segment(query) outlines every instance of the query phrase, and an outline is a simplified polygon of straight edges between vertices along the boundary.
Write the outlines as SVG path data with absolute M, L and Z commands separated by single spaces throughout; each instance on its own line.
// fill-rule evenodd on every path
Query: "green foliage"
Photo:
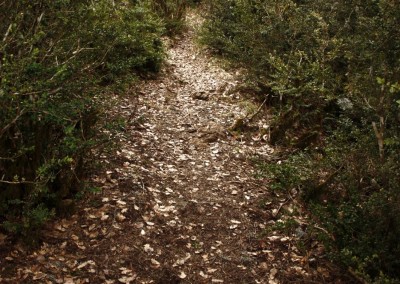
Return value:
M 192 3 L 190 1 L 184 0 L 148 0 L 149 5 L 152 11 L 156 13 L 164 22 L 167 31 L 167 35 L 171 35 L 178 34 L 182 32 L 184 28 L 184 22 L 186 13 L 187 5 Z
M 202 32 L 202 40 L 216 53 L 247 69 L 250 81 L 260 92 L 268 94 L 270 105 L 275 115 L 271 132 L 271 142 L 292 147 L 298 150 L 281 164 L 264 166 L 261 172 L 273 181 L 271 186 L 275 190 L 288 190 L 300 187 L 303 196 L 320 220 L 335 237 L 336 241 L 331 244 L 333 256 L 372 282 L 381 279 L 398 279 L 400 252 L 400 189 L 400 119 L 399 115 L 400 41 L 400 6 L 396 1 L 386 0 L 352 1 L 238 0 L 217 0 L 209 3 L 209 14 Z
M 112 1 L 62 0 L 52 1 L 48 0 L 24 1 L 3 1 L 0 5 L 0 33 L 2 40 L 0 44 L 0 134 L 0 225 L 11 232 L 24 234 L 39 227 L 53 215 L 61 200 L 71 197 L 82 188 L 86 162 L 92 148 L 99 144 L 102 108 L 107 106 L 107 92 L 123 90 L 139 73 L 156 72 L 160 67 L 163 57 L 163 50 L 160 38 L 164 28 L 159 18 L 141 4 L 130 4 L 125 1 Z
M 271 228 L 272 231 L 277 231 L 284 234 L 291 235 L 295 233 L 296 228 L 300 227 L 299 226 L 299 223 L 295 220 L 292 218 L 288 218 L 287 220 L 276 222 Z
M 271 179 L 271 189 L 282 192 L 294 188 L 299 189 L 303 197 L 318 220 L 335 238 L 334 243 L 330 237 L 324 238 L 327 247 L 331 248 L 331 254 L 332 258 L 354 269 L 361 276 L 371 281 L 386 278 L 394 280 L 398 276 L 400 249 L 399 239 L 400 233 L 400 202 L 400 191 L 398 186 L 400 182 L 399 167 L 400 156 L 399 151 L 387 157 L 383 163 L 380 157 L 375 138 L 367 133 L 372 131 L 357 128 L 344 121 L 339 129 L 328 138 L 323 149 L 303 151 L 291 156 L 280 164 L 265 164 L 260 167 L 260 174 Z

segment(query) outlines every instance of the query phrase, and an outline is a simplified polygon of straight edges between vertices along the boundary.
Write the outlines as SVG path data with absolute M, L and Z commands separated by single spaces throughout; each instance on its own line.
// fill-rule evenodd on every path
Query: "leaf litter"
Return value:
M 307 233 L 308 218 L 295 199 L 288 200 L 269 192 L 267 181 L 255 177 L 256 172 L 252 159 L 256 156 L 268 159 L 276 152 L 260 134 L 268 127 L 268 121 L 261 119 L 257 122 L 256 132 L 248 136 L 242 133 L 233 133 L 228 130 L 235 121 L 248 115 L 238 102 L 249 98 L 236 89 L 241 83 L 241 72 L 223 70 L 207 52 L 194 45 L 195 32 L 194 27 L 202 20 L 193 12 L 187 18 L 191 28 L 177 41 L 168 43 L 168 61 L 161 75 L 156 79 L 146 81 L 135 89 L 140 95 L 136 97 L 116 97 L 116 108 L 110 111 L 127 118 L 129 123 L 125 131 L 118 136 L 120 148 L 113 154 L 102 154 L 105 171 L 94 174 L 91 180 L 102 188 L 100 192 L 79 205 L 75 214 L 69 218 L 56 221 L 45 229 L 41 248 L 31 251 L 14 244 L 0 251 L 0 283 L 36 282 L 41 283 L 272 283 L 348 283 L 326 259 L 323 247 Z M 284 233 L 273 229 L 276 224 L 288 218 L 284 205 L 301 212 L 295 217 L 299 225 L 295 233 Z M 0 234 L 0 247 L 8 246 L 6 236 Z M 297 249 L 302 243 L 307 249 Z

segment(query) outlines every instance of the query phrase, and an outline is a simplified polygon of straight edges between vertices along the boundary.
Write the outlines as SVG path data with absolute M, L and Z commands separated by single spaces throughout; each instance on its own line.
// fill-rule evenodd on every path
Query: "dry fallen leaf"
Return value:
M 123 214 L 119 213 L 116 215 L 116 220 L 120 222 L 123 222 L 126 218 Z
M 93 266 L 97 264 L 93 261 L 91 260 L 87 260 L 89 261 L 86 261 L 80 264 L 80 265 L 76 268 L 81 269 L 87 266 L 87 265 L 91 265 Z
M 232 278 L 244 276 L 254 278 L 254 283 L 278 283 L 277 276 L 280 270 L 305 277 L 304 267 L 328 277 L 329 271 L 310 267 L 308 257 L 302 263 L 303 256 L 288 243 L 292 237 L 277 232 L 253 245 L 245 241 L 273 225 L 277 220 L 269 220 L 269 214 L 281 215 L 284 222 L 286 210 L 295 212 L 300 209 L 289 204 L 281 210 L 274 208 L 282 205 L 283 200 L 271 198 L 262 209 L 256 208 L 258 201 L 270 196 L 264 181 L 260 182 L 254 178 L 256 173 L 248 161 L 251 156 L 269 157 L 274 151 L 266 142 L 270 138 L 259 132 L 231 135 L 224 129 L 248 112 L 234 101 L 245 99 L 235 88 L 241 86 L 238 78 L 205 60 L 201 53 L 197 56 L 192 56 L 195 49 L 189 38 L 185 36 L 168 50 L 170 65 L 159 79 L 144 82 L 138 87 L 140 95 L 134 99 L 115 95 L 115 108 L 109 111 L 127 118 L 132 118 L 124 131 L 116 137 L 122 147 L 116 153 L 101 156 L 108 171 L 92 179 L 102 186 L 100 207 L 86 208 L 75 217 L 76 225 L 63 221 L 53 229 L 62 239 L 49 245 L 43 252 L 29 257 L 24 270 L 18 270 L 23 283 L 31 281 L 81 284 L 94 282 L 115 283 L 153 283 L 157 281 L 162 268 L 177 273 L 182 282 L 233 283 Z M 12 254 L 6 257 L 12 266 L 22 255 Z M 262 118 L 258 123 L 258 129 L 269 129 L 268 121 Z M 235 269 L 224 270 L 224 264 L 234 263 Z M 6 241 L 5 236 L 0 233 L 0 245 Z M 141 269 L 140 280 L 135 273 L 135 269 Z M 313 257 L 317 251 L 324 253 L 313 245 Z M 202 94 L 196 99 L 192 98 L 193 93 Z M 140 262 L 129 260 L 136 257 L 140 257 Z M 64 235 L 72 237 L 64 242 Z M 36 266 L 29 266 L 32 259 Z M 299 194 L 292 191 L 293 198 Z M 168 251 L 169 260 L 163 250 Z M 87 260 L 90 255 L 93 260 Z
M 159 268 L 161 264 L 157 260 L 153 259 L 151 259 L 151 261 L 152 267 L 157 268 Z
M 133 273 L 132 272 L 132 270 L 124 267 L 122 267 L 118 269 L 122 272 L 121 273 L 125 275 Z
M 272 268 L 270 271 L 269 277 L 270 279 L 274 279 L 276 275 L 278 272 L 279 271 L 275 268 Z
M 125 201 L 119 200 L 117 202 L 118 205 L 125 206 L 127 203 Z
M 136 278 L 136 276 L 131 276 L 129 277 L 125 276 L 118 279 L 118 281 L 122 283 L 129 284 L 133 282 Z
M 144 247 L 144 251 L 148 253 L 150 253 L 154 251 L 154 249 L 149 245 L 151 244 L 145 244 Z

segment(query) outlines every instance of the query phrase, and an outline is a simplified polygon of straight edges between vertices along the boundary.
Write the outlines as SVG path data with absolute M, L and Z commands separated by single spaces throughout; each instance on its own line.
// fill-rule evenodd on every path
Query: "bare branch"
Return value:
M 3 38 L 3 42 L 5 42 L 6 41 L 8 36 L 11 31 L 12 28 L 12 24 L 10 24 Z
M 0 180 L 0 183 L 14 185 L 29 184 L 36 184 L 36 182 L 30 181 L 12 181 Z
M 380 125 L 379 130 L 375 122 L 372 122 L 372 126 L 376 137 L 378 142 L 380 158 L 383 160 L 384 156 L 384 132 L 383 119 L 381 116 L 380 121 Z
M 25 114 L 25 108 L 21 110 L 15 118 L 0 131 L 0 137 L 2 137 L 6 131 L 14 125 L 23 114 Z
M 255 113 L 253 113 L 249 118 L 248 116 L 248 121 L 250 122 L 259 114 L 266 102 L 267 101 L 267 97 L 266 97 L 263 102 L 259 107 Z

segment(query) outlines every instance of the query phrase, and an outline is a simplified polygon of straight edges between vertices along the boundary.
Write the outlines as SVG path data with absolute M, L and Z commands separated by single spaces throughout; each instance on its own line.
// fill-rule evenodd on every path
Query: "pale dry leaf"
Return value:
M 274 279 L 276 275 L 278 272 L 279 271 L 275 268 L 272 268 L 270 271 L 269 279 L 270 277 L 270 279 Z
M 59 231 L 64 232 L 67 230 L 60 225 L 58 225 L 54 228 Z M 0 242 L 1 240 L 1 235 L 0 237 Z
M 154 251 L 154 249 L 149 245 L 151 244 L 145 244 L 144 247 L 144 251 L 148 253 L 150 253 Z
M 129 284 L 133 282 L 136 278 L 136 275 L 132 276 L 129 276 L 131 277 L 126 276 L 119 278 L 118 281 L 122 283 Z
M 202 271 L 200 271 L 199 274 L 200 276 L 206 279 L 208 278 L 208 275 L 206 274 Z
M 116 220 L 120 222 L 123 222 L 126 218 L 123 214 L 119 213 L 116 215 Z
M 181 271 L 179 275 L 180 280 L 181 279 L 184 279 L 188 276 L 184 273 L 186 272 Z
M 117 202 L 118 205 L 125 206 L 127 203 L 125 201 L 119 200 Z
M 122 267 L 118 269 L 120 270 L 122 274 L 126 275 L 127 274 L 131 274 L 132 272 L 132 270 L 124 267 Z
M 157 260 L 153 259 L 151 259 L 151 263 L 154 268 L 159 268 L 161 264 Z
M 68 284 L 75 284 L 74 278 L 70 278 L 68 277 L 66 278 L 65 278 L 61 281 L 64 281 L 61 283 Z
M 81 263 L 77 268 L 77 269 L 81 269 L 87 266 L 88 264 L 89 266 L 89 262 L 88 261 Z
M 267 238 L 271 241 L 275 241 L 280 239 L 282 237 L 278 236 L 271 236 Z

